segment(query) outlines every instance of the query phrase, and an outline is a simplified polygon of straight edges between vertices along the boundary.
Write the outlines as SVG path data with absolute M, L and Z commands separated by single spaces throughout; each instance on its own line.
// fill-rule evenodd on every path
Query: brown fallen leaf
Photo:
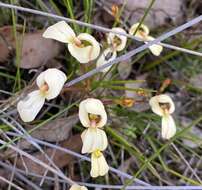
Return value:
M 55 151 L 55 150 L 51 148 L 48 148 L 43 151 L 51 158 L 53 154 L 54 155 L 52 159 L 55 164 L 60 168 L 62 168 L 66 166 L 75 161 L 75 157 L 72 156 L 68 154 L 58 150 Z M 24 170 L 24 165 L 25 163 L 29 172 L 32 172 L 36 174 L 43 175 L 46 170 L 47 169 L 43 167 L 29 159 L 23 156 L 24 163 L 23 163 L 22 159 L 19 158 L 16 165 L 17 165 L 17 167 Z M 75 152 L 80 152 L 82 144 L 80 135 L 75 135 L 70 138 L 60 143 L 59 146 L 69 149 Z M 36 152 L 38 153 L 33 153 L 32 156 L 33 156 L 47 164 L 49 164 L 49 162 L 41 152 Z
M 22 39 L 21 61 L 20 66 L 20 67 L 25 69 L 36 68 L 46 64 L 50 60 L 57 56 L 59 54 L 60 50 L 62 50 L 63 46 L 62 44 L 50 39 L 46 39 L 42 37 L 43 31 L 39 31 L 32 33 L 25 33 L 23 36 L 19 27 L 18 26 L 17 31 L 17 36 L 20 43 Z M 0 33 L 1 37 L 0 44 L 1 51 L 0 52 L 0 62 L 5 61 L 8 57 L 10 52 L 15 49 L 15 39 L 13 35 L 12 27 L 10 26 L 7 26 L 0 28 Z
M 0 62 L 2 62 L 6 60 L 8 58 L 9 54 L 13 49 L 14 41 L 14 39 L 12 31 L 12 27 L 10 26 L 5 26 L 1 28 L 0 29 Z
M 78 120 L 78 115 L 73 115 L 71 116 L 62 118 L 58 118 L 48 123 L 42 127 L 34 131 L 33 132 L 31 135 L 36 138 L 41 140 L 45 140 L 51 142 L 59 142 L 64 140 L 68 138 L 70 134 L 72 127 L 73 127 L 78 123 L 79 119 Z M 30 130 L 30 125 L 29 128 Z
M 31 133 L 31 136 L 38 139 L 43 140 L 50 142 L 60 142 L 64 140 L 69 138 L 72 127 L 74 127 L 79 120 L 78 117 L 78 115 L 73 115 L 68 117 L 62 118 L 58 118 L 50 122 L 43 126 L 44 127 L 39 128 Z M 35 150 L 35 147 L 26 140 L 24 139 L 22 139 L 18 141 L 17 145 L 20 149 L 25 150 Z M 15 151 L 11 149 L 6 149 L 8 150 L 4 151 L 3 157 L 9 157 L 9 158 L 17 156 Z M 28 130 L 32 129 L 35 126 L 30 126 L 30 125 L 25 128 Z
M 43 38 L 42 36 L 43 32 L 41 31 L 37 31 L 39 32 L 25 34 L 23 41 L 22 53 L 21 64 L 20 62 L 20 67 L 26 69 L 35 68 L 44 65 L 50 60 L 57 56 L 58 55 L 60 51 L 62 46 L 57 42 L 53 40 Z
M 169 24 L 179 24 L 183 22 L 184 22 L 185 16 L 184 18 L 185 8 L 185 1 L 183 0 L 163 0 L 165 1 L 160 0 L 156 0 L 153 5 L 144 21 L 145 24 L 149 26 L 149 28 L 153 28 L 164 25 Z M 122 0 L 110 0 L 106 1 L 102 1 L 102 7 L 108 7 L 109 11 L 111 8 L 111 6 L 115 4 L 120 7 L 124 6 L 124 8 L 121 17 L 131 25 L 137 22 L 139 22 L 145 13 L 145 11 L 148 7 L 150 3 L 150 1 L 146 0 L 126 0 L 128 1 Z

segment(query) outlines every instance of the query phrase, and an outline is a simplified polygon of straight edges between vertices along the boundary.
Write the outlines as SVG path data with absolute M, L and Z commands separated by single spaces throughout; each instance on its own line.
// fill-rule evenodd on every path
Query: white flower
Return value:
M 83 126 L 88 128 L 89 127 L 98 128 L 102 128 L 107 122 L 107 115 L 103 104 L 100 100 L 92 98 L 88 98 L 88 99 L 82 101 L 79 106 L 79 118 Z
M 108 173 L 109 167 L 105 159 L 103 154 L 99 151 L 101 150 L 97 150 L 91 154 L 91 168 L 90 175 L 93 177 L 103 176 Z
M 82 143 L 83 141 L 82 153 L 91 153 L 97 150 L 98 149 L 102 151 L 103 151 L 107 148 L 108 142 L 106 134 L 104 130 L 97 128 L 93 128 L 91 127 L 83 131 L 82 135 L 81 133 Z
M 82 101 L 79 106 L 79 117 L 81 122 L 83 126 L 87 128 L 81 135 L 82 141 L 83 142 L 82 153 L 91 153 L 98 149 L 102 151 L 106 149 L 108 144 L 108 142 L 106 134 L 101 128 L 107 123 L 107 115 L 103 104 L 100 100 L 92 98 L 88 98 L 88 99 Z
M 107 43 L 112 46 L 113 51 L 120 51 L 124 49 L 126 47 L 127 37 L 122 35 L 116 34 L 111 32 L 111 33 L 108 34 L 107 39 Z M 124 29 L 117 27 L 111 29 L 116 32 L 125 33 L 126 35 L 126 31 Z
M 66 22 L 62 21 L 59 22 L 47 28 L 45 32 L 43 33 L 43 37 L 48 38 L 50 38 L 64 43 L 68 43 L 68 48 L 71 55 L 75 58 L 81 63 L 87 63 L 97 58 L 100 52 L 100 48 L 99 44 L 94 37 L 86 33 L 82 33 L 77 36 L 76 35 L 72 29 Z
M 137 37 L 143 40 L 143 41 L 151 41 L 155 39 L 156 38 L 154 38 L 151 36 L 149 36 L 149 29 L 146 25 L 142 24 L 141 25 L 135 35 Z M 151 45 L 149 48 L 151 51 L 155 56 L 159 56 L 163 49 L 164 48 L 160 45 L 154 44 L 155 45 Z M 139 24 L 140 23 L 135 23 L 137 24 L 132 25 L 129 31 L 130 36 L 131 35 L 134 35 L 135 32 Z M 148 42 L 144 42 L 146 43 Z
M 69 190 L 88 190 L 85 186 L 81 186 L 77 184 L 73 184 Z
M 162 138 L 167 139 L 169 139 L 175 135 L 176 131 L 176 126 L 174 121 L 171 115 L 174 111 L 175 110 L 175 106 L 172 100 L 168 95 L 162 94 L 163 95 L 158 95 L 151 98 L 149 102 L 150 105 L 153 112 L 162 117 Z
M 116 51 L 112 51 L 112 49 L 110 48 L 106 48 L 108 49 L 105 49 L 97 61 L 96 66 L 97 67 L 99 67 L 106 64 L 111 61 L 112 61 L 116 58 L 117 54 Z M 106 73 L 104 72 L 110 71 L 108 70 L 112 67 L 110 66 L 106 68 L 101 70 L 101 72 Z
M 45 102 L 45 99 L 50 100 L 57 97 L 59 94 L 66 80 L 66 75 L 61 71 L 57 69 L 49 69 L 43 72 L 37 77 L 36 82 L 39 89 L 29 93 L 25 99 L 18 102 L 17 107 L 17 109 L 19 113 L 21 118 L 24 122 L 28 122 L 33 121 Z

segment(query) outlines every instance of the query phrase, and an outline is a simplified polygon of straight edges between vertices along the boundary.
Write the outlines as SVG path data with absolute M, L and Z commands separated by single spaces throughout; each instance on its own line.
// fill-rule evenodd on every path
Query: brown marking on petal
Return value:
M 142 38 L 146 40 L 147 36 L 147 35 L 144 30 L 138 29 L 138 33 L 140 34 Z
M 97 125 L 101 120 L 101 116 L 99 115 L 89 113 L 88 115 L 90 122 L 91 127 L 96 127 Z
M 163 103 L 159 102 L 159 105 L 166 115 L 167 114 L 168 114 L 171 106 L 170 103 Z
M 118 36 L 115 36 L 113 40 L 113 46 L 115 46 L 116 47 L 120 45 L 122 41 L 121 40 Z
M 43 93 L 47 92 L 49 89 L 49 87 L 47 83 L 46 82 L 40 87 L 40 91 Z

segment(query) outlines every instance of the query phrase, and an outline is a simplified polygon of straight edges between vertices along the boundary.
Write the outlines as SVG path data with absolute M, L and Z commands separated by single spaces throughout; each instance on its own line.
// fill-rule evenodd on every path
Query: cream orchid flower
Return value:
M 81 186 L 77 184 L 73 184 L 70 188 L 69 190 L 88 190 L 85 186 Z
M 106 161 L 104 156 L 100 150 L 98 150 L 94 151 L 91 155 L 91 168 L 90 175 L 95 178 L 95 177 L 102 176 L 103 176 L 108 173 L 109 167 Z
M 169 139 L 175 135 L 176 131 L 176 126 L 172 116 L 171 115 L 174 111 L 175 110 L 175 106 L 172 100 L 168 95 L 162 94 L 163 95 L 158 95 L 151 98 L 149 102 L 150 105 L 153 112 L 158 115 L 162 117 L 162 128 L 161 135 L 162 133 L 162 138 L 167 139 Z
M 142 24 L 141 24 L 140 28 L 138 30 L 135 35 L 137 37 L 143 40 L 143 41 L 151 41 L 155 39 L 156 38 L 154 38 L 151 36 L 149 36 L 149 32 L 150 32 L 148 27 L 146 25 Z M 149 46 L 150 51 L 156 56 L 159 56 L 163 49 L 164 48 L 160 45 L 156 44 Z M 131 35 L 134 35 L 135 32 L 139 24 L 140 23 L 135 23 L 137 24 L 132 25 L 129 31 L 130 36 Z M 146 43 L 148 42 L 144 42 Z
M 112 46 L 113 51 L 122 51 L 126 46 L 127 41 L 127 37 L 122 35 L 117 34 L 110 32 L 107 37 L 107 43 Z M 124 29 L 117 27 L 111 29 L 116 32 L 125 33 L 126 35 L 126 31 Z
M 61 71 L 53 68 L 54 69 L 49 69 L 43 72 L 37 77 L 36 82 L 39 89 L 29 93 L 25 99 L 18 102 L 17 107 L 17 109 L 19 113 L 21 118 L 24 122 L 28 122 L 33 121 L 45 102 L 45 99 L 50 100 L 56 98 L 59 94 L 66 80 L 67 79 L 65 74 Z
M 83 126 L 87 128 L 81 135 L 82 141 L 83 142 L 82 153 L 91 153 L 98 149 L 102 151 L 106 149 L 108 144 L 108 142 L 106 134 L 101 128 L 107 123 L 107 115 L 103 104 L 100 100 L 92 98 L 88 98 L 88 99 L 82 101 L 79 106 L 79 117 L 81 122 Z
M 117 56 L 117 55 L 116 51 L 112 51 L 112 49 L 110 48 L 106 48 L 108 49 L 105 49 L 97 61 L 96 66 L 97 67 L 99 67 L 108 63 L 109 62 L 114 60 Z M 110 66 L 106 68 L 100 71 L 104 73 L 108 71 L 110 71 L 108 70 L 112 67 Z
M 75 58 L 81 63 L 87 63 L 97 58 L 100 52 L 100 48 L 99 44 L 94 37 L 86 33 L 82 33 L 77 36 L 76 35 L 70 26 L 64 21 L 61 21 L 47 28 L 43 35 L 44 38 L 48 38 L 56 40 L 64 43 L 68 43 L 68 48 L 71 55 Z

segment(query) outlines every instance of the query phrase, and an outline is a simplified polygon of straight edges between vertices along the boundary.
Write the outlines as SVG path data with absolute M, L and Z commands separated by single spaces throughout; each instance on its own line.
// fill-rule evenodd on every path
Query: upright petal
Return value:
M 109 167 L 102 153 L 100 151 L 98 156 L 97 152 L 94 153 L 92 153 L 91 158 L 91 169 L 90 173 L 93 178 L 94 176 L 94 178 L 99 176 L 103 176 L 107 174 L 109 170 Z
M 111 61 L 115 59 L 117 55 L 116 51 L 112 51 L 111 48 L 106 48 L 108 49 L 105 49 L 103 53 L 101 55 L 97 61 L 96 66 L 99 67 L 106 64 Z M 106 73 L 104 72 L 110 71 L 108 70 L 112 67 L 110 66 L 106 68 L 101 71 L 101 72 Z
M 172 100 L 169 96 L 165 94 L 160 94 L 162 95 L 157 95 L 151 98 L 149 102 L 149 103 L 151 107 L 152 111 L 158 115 L 163 116 L 164 114 L 164 112 L 160 104 L 168 104 L 169 107 L 168 112 L 170 114 L 172 114 L 174 112 L 175 108 L 174 102 Z
M 127 41 L 127 37 L 122 35 L 116 34 L 111 32 L 111 33 L 108 34 L 107 39 L 108 44 L 112 45 L 112 46 L 114 49 L 114 51 L 119 51 L 123 50 L 126 46 Z M 111 29 L 113 30 L 113 31 L 122 33 L 126 34 L 126 31 L 124 29 L 117 27 Z M 118 38 L 118 42 L 117 44 L 117 40 Z
M 149 46 L 149 48 L 153 54 L 153 55 L 158 56 L 160 55 L 163 49 L 164 48 L 160 45 L 156 44 Z M 154 38 L 150 36 L 149 37 L 148 35 L 147 40 L 151 41 L 155 39 L 156 38 Z
M 19 101 L 17 105 L 17 109 L 20 115 L 21 119 L 25 122 L 30 122 L 34 120 L 38 113 L 41 109 L 45 101 L 45 97 L 41 96 L 39 89 L 28 94 L 26 98 L 23 100 Z
M 88 98 L 88 99 L 82 101 L 79 106 L 79 118 L 81 122 L 84 127 L 88 127 L 92 126 L 90 124 L 89 116 L 87 115 L 92 114 L 98 115 L 100 116 L 100 120 L 97 124 L 96 127 L 103 127 L 107 122 L 107 115 L 103 104 L 100 100 L 92 98 Z
M 107 136 L 106 135 L 105 131 L 102 130 L 97 128 L 89 128 L 85 130 L 84 131 L 81 135 L 82 141 L 83 142 L 82 153 L 91 153 L 97 150 L 98 149 L 102 151 L 106 149 L 108 144 Z
M 74 43 L 72 44 L 68 44 L 68 48 L 71 55 L 75 58 L 81 63 L 87 63 L 97 58 L 100 52 L 100 48 L 99 44 L 94 37 L 86 33 L 82 33 L 77 36 L 77 37 L 81 42 L 82 44 L 79 46 Z
M 135 35 L 136 37 L 143 38 L 143 36 L 148 36 L 149 32 L 149 29 L 146 25 L 142 24 L 141 25 Z M 135 32 L 140 23 L 137 23 L 133 24 L 129 30 L 129 34 L 132 35 L 134 35 Z
M 166 139 L 170 139 L 171 138 L 175 135 L 176 131 L 176 126 L 174 121 L 171 115 L 166 115 L 168 116 L 163 116 L 162 119 L 162 138 Z
M 85 186 L 81 186 L 77 184 L 73 184 L 69 190 L 88 190 Z
M 44 84 L 46 83 L 48 86 L 48 90 L 45 95 L 46 99 L 49 100 L 54 98 L 58 96 L 63 87 L 64 84 L 66 80 L 67 79 L 65 74 L 61 71 L 57 69 L 53 68 L 52 69 L 48 69 L 40 74 L 37 78 L 37 84 L 39 88 Z
M 45 38 L 49 38 L 52 39 L 65 43 L 72 43 L 74 39 L 76 36 L 74 32 L 70 26 L 64 21 L 61 21 L 51 26 L 49 26 L 43 34 L 44 39 Z

